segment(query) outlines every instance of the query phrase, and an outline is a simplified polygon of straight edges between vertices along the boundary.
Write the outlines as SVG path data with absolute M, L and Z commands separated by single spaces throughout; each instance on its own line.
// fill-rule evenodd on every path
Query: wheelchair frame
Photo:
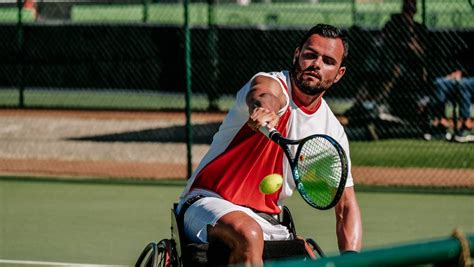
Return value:
M 206 244 L 200 244 L 189 242 L 185 236 L 183 231 L 182 222 L 179 222 L 178 215 L 176 211 L 177 203 L 174 203 L 171 213 L 171 235 L 170 239 L 163 239 L 156 243 L 152 242 L 146 245 L 134 266 L 141 266 L 152 267 L 159 266 L 161 267 L 218 266 L 226 265 L 230 250 L 222 243 L 218 242 L 213 242 Z M 274 260 L 288 257 L 306 259 L 312 259 L 304 247 L 304 240 L 295 238 L 290 240 L 264 241 L 264 253 L 263 257 L 264 261 L 269 260 Z M 283 225 L 287 227 L 292 235 L 296 237 L 296 231 L 292 216 L 288 208 L 284 205 L 281 213 L 278 217 L 278 221 Z M 312 250 L 314 255 L 325 257 L 324 253 L 318 244 L 310 237 L 305 240 Z

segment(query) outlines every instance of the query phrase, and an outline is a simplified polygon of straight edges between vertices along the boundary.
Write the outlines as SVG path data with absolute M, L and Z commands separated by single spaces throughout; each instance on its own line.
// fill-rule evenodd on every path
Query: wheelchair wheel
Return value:
M 156 243 L 152 242 L 147 245 L 142 252 L 139 257 L 135 265 L 137 267 L 179 267 L 179 262 L 176 253 L 176 249 L 173 240 L 168 239 L 164 239 Z
M 325 257 L 325 255 L 323 251 L 320 246 L 316 243 L 316 241 L 311 238 L 307 238 L 306 241 L 311 247 L 313 251 L 314 253 L 315 251 L 315 255 L 317 255 L 322 258 L 323 257 Z

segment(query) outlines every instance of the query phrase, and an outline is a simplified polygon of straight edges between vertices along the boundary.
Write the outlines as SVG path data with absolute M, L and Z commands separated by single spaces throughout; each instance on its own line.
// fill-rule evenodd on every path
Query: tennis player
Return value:
M 181 196 L 178 213 L 183 206 L 187 208 L 184 214 L 184 232 L 192 242 L 223 241 L 231 250 L 229 264 L 242 263 L 248 266 L 262 265 L 262 257 L 264 240 L 283 240 L 293 238 L 286 227 L 279 225 L 274 225 L 255 213 L 255 211 L 271 214 L 280 214 L 283 200 L 293 194 L 295 187 L 288 162 L 279 147 L 257 130 L 268 123 L 267 127 L 274 127 L 286 137 L 292 139 L 298 139 L 313 134 L 326 134 L 338 141 L 349 157 L 348 140 L 343 128 L 323 98 L 326 91 L 343 77 L 346 70 L 344 62 L 348 52 L 348 44 L 339 29 L 329 25 L 319 24 L 308 31 L 294 52 L 292 70 L 267 73 L 258 73 L 238 91 L 235 104 L 227 115 L 215 136 L 209 150 L 189 180 Z M 360 212 L 354 191 L 349 159 L 349 173 L 345 191 L 340 201 L 335 208 L 336 222 L 336 231 L 339 249 L 343 253 L 361 250 L 362 228 Z M 282 174 L 284 178 L 283 187 L 273 194 L 262 194 L 259 190 L 259 184 L 262 178 L 273 173 Z

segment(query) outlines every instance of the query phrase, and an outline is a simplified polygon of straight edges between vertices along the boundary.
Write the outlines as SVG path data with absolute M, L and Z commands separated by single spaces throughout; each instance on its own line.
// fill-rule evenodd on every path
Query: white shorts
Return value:
M 193 190 L 186 198 L 181 201 L 178 207 L 178 212 L 183 204 L 189 198 L 198 194 L 203 194 L 209 196 L 198 200 L 187 209 L 184 216 L 184 232 L 191 242 L 200 243 L 207 243 L 207 229 L 208 225 L 214 226 L 219 219 L 226 214 L 233 211 L 240 211 L 244 212 L 255 220 L 261 226 L 264 236 L 264 240 L 286 240 L 292 238 L 287 228 L 282 225 L 273 225 L 269 222 L 248 208 L 236 205 L 219 197 L 211 192 L 203 190 Z

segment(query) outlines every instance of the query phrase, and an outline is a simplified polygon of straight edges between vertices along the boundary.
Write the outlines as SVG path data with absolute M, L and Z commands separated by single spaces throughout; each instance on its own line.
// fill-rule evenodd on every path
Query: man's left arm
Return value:
M 355 194 L 354 187 L 346 187 L 340 201 L 335 207 L 336 221 L 336 231 L 338 242 L 338 246 L 341 253 L 353 251 L 359 252 L 361 250 L 362 242 L 362 227 L 361 216 L 359 206 L 357 202 Z

